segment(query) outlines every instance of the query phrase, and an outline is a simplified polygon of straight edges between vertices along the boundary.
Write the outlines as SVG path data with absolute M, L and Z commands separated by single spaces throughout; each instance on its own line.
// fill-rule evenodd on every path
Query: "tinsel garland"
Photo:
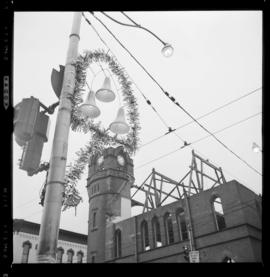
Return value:
M 139 116 L 137 106 L 138 106 L 131 87 L 132 84 L 125 73 L 125 69 L 120 67 L 117 63 L 115 59 L 103 50 L 97 50 L 93 51 L 85 51 L 84 54 L 79 56 L 76 63 L 76 72 L 74 93 L 68 97 L 70 98 L 72 104 L 71 119 L 71 129 L 76 132 L 81 132 L 86 133 L 90 132 L 91 138 L 87 145 L 76 152 L 77 158 L 75 162 L 67 166 L 68 170 L 66 174 L 66 179 L 65 192 L 63 204 L 63 211 L 70 207 L 76 207 L 82 200 L 76 187 L 77 182 L 83 173 L 86 165 L 92 156 L 102 152 L 105 147 L 112 146 L 122 145 L 127 152 L 131 155 L 135 153 L 138 147 L 139 140 L 138 136 L 140 128 L 139 123 Z M 78 111 L 78 106 L 83 102 L 82 97 L 82 93 L 86 84 L 86 71 L 91 63 L 96 63 L 101 62 L 107 63 L 110 70 L 117 78 L 120 85 L 123 99 L 126 109 L 127 120 L 130 127 L 130 131 L 125 138 L 119 138 L 115 135 L 111 136 L 108 131 L 100 126 L 100 123 L 95 123 L 91 120 L 84 117 Z

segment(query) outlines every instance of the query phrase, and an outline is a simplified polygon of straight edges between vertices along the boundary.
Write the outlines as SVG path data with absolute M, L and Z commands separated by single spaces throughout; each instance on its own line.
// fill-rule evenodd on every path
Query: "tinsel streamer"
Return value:
M 138 147 L 139 140 L 138 136 L 140 128 L 139 122 L 138 105 L 132 91 L 132 82 L 128 79 L 124 69 L 117 64 L 116 59 L 103 50 L 98 49 L 93 51 L 84 51 L 83 55 L 79 56 L 76 63 L 76 73 L 74 94 L 69 96 L 72 104 L 71 117 L 71 129 L 76 132 L 91 133 L 91 139 L 85 147 L 76 152 L 77 158 L 73 164 L 68 165 L 68 171 L 66 174 L 66 180 L 64 202 L 64 210 L 73 206 L 68 203 L 68 198 L 72 192 L 74 196 L 79 196 L 78 190 L 75 188 L 77 183 L 84 171 L 86 165 L 93 156 L 102 152 L 105 147 L 112 146 L 122 145 L 127 152 L 131 155 L 135 153 Z M 130 126 L 130 131 L 125 138 L 119 138 L 116 136 L 111 136 L 106 129 L 100 127 L 101 123 L 95 123 L 91 120 L 84 118 L 78 111 L 78 106 L 83 102 L 82 97 L 82 93 L 86 84 L 86 72 L 90 64 L 96 62 L 94 63 L 102 62 L 107 63 L 110 70 L 117 78 L 121 88 L 123 100 L 127 109 L 127 119 Z

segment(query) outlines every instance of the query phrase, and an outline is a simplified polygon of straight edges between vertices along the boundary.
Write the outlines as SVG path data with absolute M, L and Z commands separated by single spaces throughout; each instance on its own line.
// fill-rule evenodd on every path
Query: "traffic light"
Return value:
M 49 120 L 49 116 L 48 116 L 43 112 L 38 112 L 37 117 L 34 128 L 32 137 L 24 146 L 21 160 L 20 165 L 20 169 L 27 171 L 28 175 L 32 176 L 34 173 L 39 167 L 43 148 L 43 144 L 48 141 Z
M 29 98 L 27 98 L 23 99 L 20 103 L 15 106 L 14 111 L 14 133 L 16 142 L 21 146 L 23 146 L 32 138 L 34 131 L 35 124 L 39 113 L 40 104 L 39 100 L 33 97 Z
M 186 246 L 183 246 L 184 252 L 184 259 L 189 262 L 189 250 L 188 246 L 184 245 Z

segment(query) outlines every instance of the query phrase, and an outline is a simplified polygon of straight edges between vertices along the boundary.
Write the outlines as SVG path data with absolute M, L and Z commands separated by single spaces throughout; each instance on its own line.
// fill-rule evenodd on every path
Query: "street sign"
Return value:
M 51 73 L 51 84 L 55 93 L 58 98 L 60 98 L 63 82 L 65 66 L 61 65 L 59 65 L 60 69 L 60 71 L 55 70 L 54 67 Z
M 198 263 L 200 262 L 199 251 L 190 251 L 189 253 L 189 257 L 190 263 Z

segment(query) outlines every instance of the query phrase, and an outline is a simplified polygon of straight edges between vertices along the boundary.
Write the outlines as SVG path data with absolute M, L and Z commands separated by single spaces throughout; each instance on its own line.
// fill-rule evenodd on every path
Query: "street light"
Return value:
M 129 19 L 134 25 L 124 23 L 117 20 L 113 18 L 104 12 L 102 12 L 104 15 L 113 21 L 121 25 L 125 26 L 138 28 L 142 29 L 146 31 L 156 38 L 163 44 L 163 49 L 162 47 L 161 53 L 166 57 L 171 57 L 174 51 L 173 47 L 168 43 L 166 43 L 155 34 L 153 32 L 146 28 L 138 24 L 123 12 L 120 12 Z M 93 15 L 93 12 L 92 13 Z
M 258 153 L 258 152 L 262 152 L 262 149 L 254 142 L 253 141 L 252 148 L 253 152 Z
M 174 50 L 172 46 L 170 44 L 166 43 L 165 43 L 164 47 L 162 49 L 162 53 L 165 57 L 169 57 L 172 56 Z

